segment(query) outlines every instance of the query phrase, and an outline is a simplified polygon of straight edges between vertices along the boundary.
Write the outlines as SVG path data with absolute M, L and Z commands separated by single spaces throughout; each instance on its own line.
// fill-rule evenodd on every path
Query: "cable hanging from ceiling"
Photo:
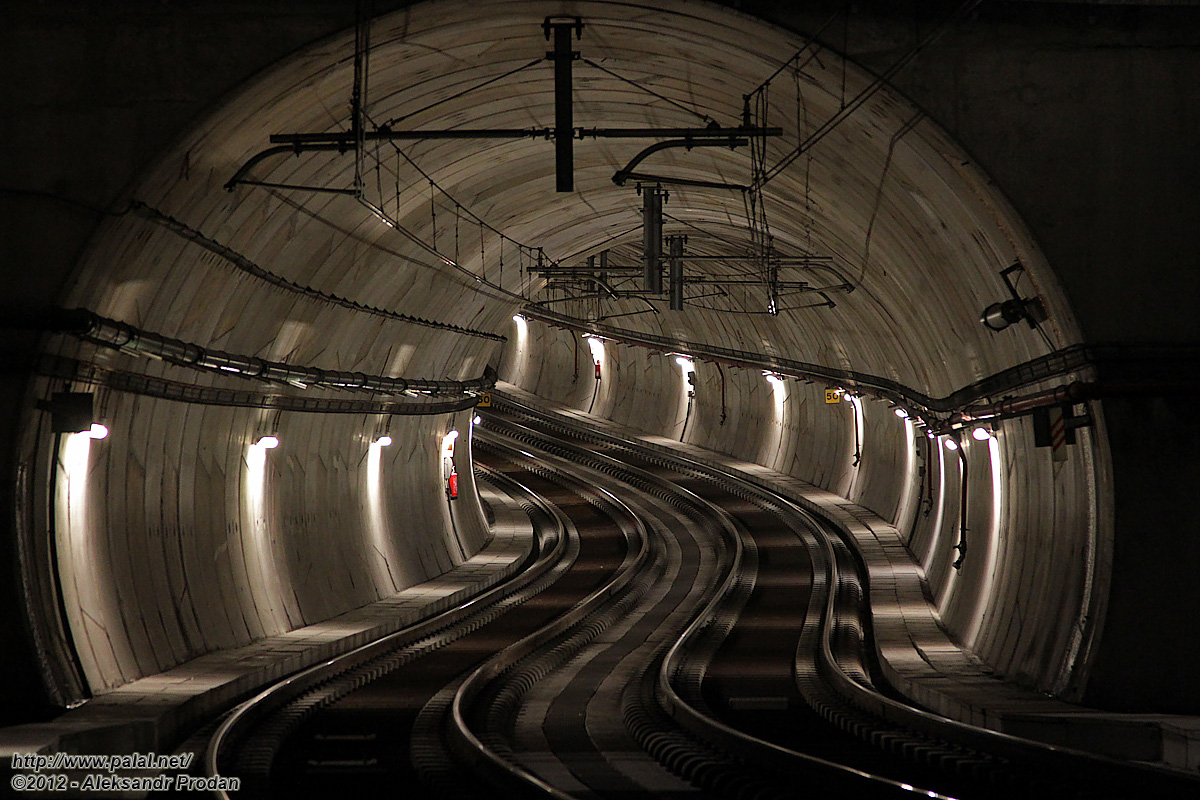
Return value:
M 516 292 L 511 292 L 503 286 L 501 269 L 501 281 L 495 282 L 486 279 L 486 232 L 491 232 L 499 241 L 501 254 L 505 243 L 515 246 L 520 254 L 533 258 L 535 253 L 544 257 L 544 251 L 542 247 L 520 242 L 489 223 L 452 195 L 393 140 L 387 140 L 397 155 L 397 161 L 395 169 L 396 187 L 395 195 L 396 219 L 388 220 L 389 226 L 400 229 L 398 220 L 402 203 L 401 178 L 401 160 L 414 170 L 430 187 L 430 217 L 432 237 L 431 252 L 448 264 L 451 260 L 448 253 L 444 253 L 437 245 L 437 227 L 438 195 L 451 205 L 441 205 L 442 210 L 452 212 L 455 218 L 455 250 L 452 262 L 453 266 L 475 277 L 483 284 L 502 291 L 514 299 L 527 300 L 528 287 L 521 283 Z M 479 274 L 462 266 L 460 244 L 460 225 L 464 218 L 468 218 L 479 226 L 481 259 Z M 364 118 L 379 130 L 387 127 L 376 125 L 370 114 L 364 111 Z M 385 209 L 384 197 L 380 196 L 378 209 Z
M 623 76 L 587 58 L 581 58 L 583 63 L 630 85 L 640 91 L 650 95 L 699 118 L 707 125 L 717 122 L 710 116 L 700 112 L 651 89 L 644 85 Z
M 764 185 L 785 170 L 800 156 L 819 143 L 822 139 L 859 109 L 879 91 L 890 83 L 893 78 L 945 32 L 952 25 L 962 19 L 983 0 L 965 0 L 955 10 L 936 25 L 932 29 L 848 102 L 843 95 L 839 110 L 804 139 L 798 142 L 797 146 L 764 172 L 763 176 L 755 182 L 759 186 Z M 756 94 L 766 91 L 773 79 L 779 74 L 809 46 L 808 43 L 751 94 Z M 841 55 L 844 69 L 848 54 L 843 51 Z
M 748 109 L 737 128 L 722 128 L 711 116 L 589 59 L 585 65 L 706 122 L 705 127 L 610 128 L 576 128 L 572 122 L 570 65 L 580 54 L 571 50 L 571 33 L 578 39 L 584 26 L 580 17 L 547 17 L 542 27 L 548 40 L 553 32 L 554 50 L 546 58 L 555 62 L 555 127 L 512 129 L 393 130 L 389 125 L 411 115 L 396 116 L 379 125 L 368 111 L 370 0 L 360 0 L 357 7 L 350 131 L 271 134 L 270 141 L 283 147 L 268 148 L 247 161 L 226 184 L 227 189 L 240 183 L 353 195 L 372 214 L 443 264 L 471 278 L 470 288 L 526 302 L 534 284 L 534 263 L 540 278 L 547 259 L 544 249 L 516 240 L 491 224 L 440 185 L 398 142 L 449 139 L 507 139 L 544 138 L 555 140 L 557 191 L 573 191 L 572 139 L 579 138 L 649 138 L 661 140 L 643 149 L 613 180 L 619 185 L 632 176 L 643 182 L 724 189 L 747 189 L 740 185 L 676 176 L 651 175 L 631 172 L 642 159 L 665 148 L 737 147 L 751 144 L 750 137 L 758 139 L 755 173 L 761 178 L 766 168 L 766 137 L 782 135 L 782 129 L 752 128 Z M 248 170 L 266 158 L 286 152 L 337 151 L 342 154 L 353 147 L 355 160 L 354 185 L 351 189 L 273 184 L 247 179 Z M 774 280 L 778 266 L 764 204 L 752 196 L 749 216 L 759 260 L 759 279 L 768 286 L 769 308 L 774 314 L 777 290 L 783 286 Z M 429 229 L 410 227 L 411 213 L 406 213 L 403 172 L 411 168 L 430 186 Z M 469 218 L 479 225 L 480 264 L 476 270 L 463 265 L 461 223 Z M 422 108 L 426 111 L 454 97 L 461 97 L 542 62 L 538 59 L 518 66 Z M 455 214 L 454 258 L 449 255 L 439 236 L 438 211 Z M 386 140 L 396 153 L 393 196 L 388 198 L 383 188 L 383 172 L 393 167 L 381 154 L 380 141 Z M 508 246 L 516 246 L 518 267 L 517 293 L 505 286 L 504 261 Z M 376 179 L 372 198 L 363 179 L 368 141 L 373 141 Z M 494 251 L 498 274 L 488 277 L 488 234 L 498 239 Z M 769 107 L 765 90 L 758 90 L 759 118 L 765 121 Z M 672 292 L 672 308 L 683 307 L 678 285 Z M 681 251 L 672 262 L 676 270 L 685 256 Z M 687 281 L 681 272 L 677 284 Z
M 875 196 L 864 239 L 863 253 L 858 280 L 859 284 L 864 280 L 869 264 L 872 238 L 875 225 L 882 202 L 883 189 L 892 164 L 896 148 L 901 140 L 918 125 L 925 116 L 925 111 L 918 111 L 910 118 L 894 133 L 889 142 L 887 153 L 879 180 L 876 186 Z

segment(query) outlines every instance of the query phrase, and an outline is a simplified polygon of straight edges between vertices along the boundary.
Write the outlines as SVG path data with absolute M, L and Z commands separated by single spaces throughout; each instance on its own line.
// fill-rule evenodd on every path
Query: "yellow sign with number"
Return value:
M 492 407 L 492 396 L 490 392 L 480 393 L 476 406 L 483 408 L 488 408 Z
M 840 402 L 840 393 L 838 389 L 827 388 L 825 391 L 825 401 L 827 404 L 831 404 Z

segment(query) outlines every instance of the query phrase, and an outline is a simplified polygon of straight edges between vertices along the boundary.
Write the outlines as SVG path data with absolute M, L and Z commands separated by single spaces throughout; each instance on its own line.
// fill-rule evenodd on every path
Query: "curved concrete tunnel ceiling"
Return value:
M 692 303 L 683 313 L 629 316 L 623 324 L 636 329 L 881 374 L 936 397 L 1047 351 L 1035 332 L 1015 328 L 999 338 L 977 322 L 982 307 L 1007 297 L 997 272 L 1018 259 L 1051 312 L 1050 331 L 1057 348 L 1078 341 L 1074 323 L 1042 258 L 1003 199 L 936 126 L 886 88 L 763 187 L 763 202 L 777 254 L 827 257 L 855 291 L 829 293 L 836 306 L 787 310 L 820 299 L 812 294 L 780 299 L 781 315 L 769 317 L 762 288 L 733 292 L 722 305 L 751 314 L 706 312 Z M 220 186 L 276 132 L 347 130 L 354 41 L 349 34 L 291 58 L 242 92 L 177 147 L 143 183 L 137 197 L 289 280 L 384 308 L 504 333 L 515 303 L 457 272 L 377 219 L 351 197 L 241 185 L 229 194 Z M 575 143 L 575 193 L 554 193 L 552 143 L 539 140 L 443 140 L 402 143 L 405 158 L 387 143 L 366 144 L 365 196 L 416 237 L 490 281 L 499 281 L 504 250 L 504 288 L 535 300 L 544 297 L 517 242 L 542 249 L 547 260 L 573 266 L 600 249 L 641 241 L 640 200 L 632 186 L 614 187 L 611 178 L 648 141 L 586 140 Z M 650 9 L 618 3 L 571 4 L 587 25 L 577 46 L 585 58 L 666 98 L 662 101 L 580 61 L 575 65 L 575 123 L 583 127 L 697 127 L 705 117 L 733 127 L 740 121 L 743 97 L 801 49 L 802 38 L 724 8 L 688 3 Z M 553 68 L 544 61 L 476 91 L 466 90 L 544 56 L 543 17 L 564 10 L 552 4 L 502 3 L 429 3 L 374 21 L 366 112 L 373 121 L 402 120 L 402 128 L 527 128 L 553 124 Z M 92 310 L 187 340 L 220 342 L 231 351 L 258 352 L 278 336 L 290 314 L 311 315 L 285 300 L 189 291 L 184 279 L 217 287 L 232 275 L 197 281 L 194 246 L 135 216 L 98 241 L 72 300 Z M 784 136 L 766 140 L 766 164 L 773 165 L 873 79 L 860 69 L 843 61 L 819 47 L 804 55 L 802 71 L 786 68 L 771 83 L 766 124 L 784 127 Z M 742 192 L 674 186 L 667 202 L 665 232 L 687 234 L 689 255 L 752 252 Z M 291 358 L 324 366 L 317 350 L 338 356 L 333 368 L 389 373 L 386 353 L 413 333 L 349 316 L 295 337 Z M 336 188 L 353 187 L 354 159 L 350 154 L 306 153 L 268 159 L 251 171 L 256 180 Z M 643 166 L 674 177 L 751 183 L 750 148 L 664 151 Z M 407 370 L 463 379 L 494 354 L 494 346 L 450 335 L 444 348 L 423 340 Z M 820 271 L 792 270 L 790 277 L 818 286 L 841 282 Z M 614 303 L 613 314 L 646 308 L 632 300 Z M 556 303 L 555 309 L 584 316 L 587 309 Z M 465 212 L 477 215 L 495 230 L 481 229 Z
M 577 267 L 607 248 L 614 263 L 632 267 L 641 252 L 641 201 L 632 184 L 616 187 L 611 177 L 650 141 L 584 139 L 575 143 L 575 192 L 556 193 L 552 141 L 436 140 L 366 144 L 363 162 L 364 194 L 397 228 L 349 195 L 225 183 L 277 133 L 348 131 L 356 38 L 350 31 L 297 54 L 244 87 L 163 157 L 133 192 L 146 208 L 106 223 L 94 241 L 65 302 L 167 336 L 236 353 L 326 369 L 449 380 L 475 379 L 489 363 L 513 370 L 518 356 L 492 339 L 365 314 L 285 290 L 247 274 L 177 231 L 181 224 L 291 283 L 391 311 L 513 337 L 511 317 L 527 304 L 558 299 L 533 268 L 537 252 L 549 263 Z M 786 297 L 772 316 L 762 287 L 730 288 L 724 297 L 694 300 L 682 311 L 647 313 L 645 300 L 608 299 L 600 312 L 625 330 L 878 375 L 935 398 L 1081 339 L 1065 297 L 1023 224 L 990 180 L 933 121 L 885 86 L 762 187 L 761 200 L 777 255 L 818 258 L 824 267 L 793 270 L 792 278 L 821 288 L 849 282 L 851 291 Z M 543 3 L 495 0 L 491 2 L 429 2 L 373 20 L 366 113 L 374 123 L 409 129 L 540 128 L 554 124 L 554 82 L 541 22 L 549 15 L 579 15 L 584 23 L 575 70 L 575 126 L 687 127 L 740 124 L 744 97 L 785 64 L 755 107 L 763 124 L 783 127 L 783 136 L 765 140 L 764 164 L 773 166 L 874 81 L 873 76 L 819 46 L 792 60 L 806 42 L 800 35 L 719 6 L 689 1 L 646 6 L 614 2 Z M 671 186 L 664 232 L 688 236 L 688 254 L 742 258 L 694 262 L 688 271 L 711 274 L 754 270 L 744 255 L 758 247 L 747 220 L 747 196 L 736 190 Z M 656 153 L 642 167 L 665 176 L 749 184 L 754 178 L 750 148 L 707 147 Z M 354 154 L 305 153 L 267 158 L 248 174 L 255 181 L 342 189 L 355 186 Z M 1049 314 L 1040 332 L 1018 324 L 998 335 L 979 324 L 981 309 L 1008 296 L 999 270 L 1021 261 L 1021 291 L 1041 299 Z M 1068 610 L 1039 622 L 1056 642 L 1042 672 L 1020 676 L 1042 688 L 1070 684 L 1079 645 L 1062 641 L 1090 601 L 1082 590 Z M 892 483 L 890 521 L 912 520 L 911 465 L 900 454 L 915 445 L 890 443 L 877 458 L 876 481 Z M 1090 467 L 1080 467 L 1054 512 L 1094 536 Z M 747 394 L 725 440 L 767 424 L 771 405 Z M 561 375 L 577 362 L 550 355 L 559 335 L 540 325 L 529 355 Z M 808 420 L 811 430 L 792 422 L 791 435 L 822 443 L 844 441 L 846 424 Z M 284 608 L 272 611 L 276 629 L 321 617 Z M 596 317 L 594 300 L 551 305 L 582 320 Z M 1036 540 L 1015 556 L 993 531 L 992 553 L 1016 561 L 1036 555 Z M 948 539 L 940 547 L 941 594 L 952 593 Z M 983 612 L 976 601 L 956 631 L 978 633 Z M 664 397 L 677 390 L 664 378 L 644 381 L 640 391 Z M 813 481 L 844 493 L 851 486 L 835 476 Z M 346 432 L 332 423 L 314 423 L 330 441 Z M 1039 498 L 1020 510 L 1026 523 L 1040 513 Z M 979 584 L 1002 569 L 989 561 L 989 572 L 962 578 Z M 171 376 L 175 367 L 139 364 L 140 370 Z M 1086 460 L 1105 458 L 1102 433 Z M 996 635 L 991 659 L 1014 644 Z M 1009 471 L 1022 443 L 1004 450 Z M 63 345 L 63 353 L 90 352 L 90 345 Z M 502 370 L 501 377 L 539 388 Z M 991 469 L 1002 470 L 993 446 Z M 545 388 L 552 400 L 568 394 Z

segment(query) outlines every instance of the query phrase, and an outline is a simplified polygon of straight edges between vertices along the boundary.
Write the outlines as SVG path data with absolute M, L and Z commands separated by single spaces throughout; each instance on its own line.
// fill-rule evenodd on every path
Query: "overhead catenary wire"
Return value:
M 841 15 L 847 12 L 844 8 L 832 13 L 815 33 L 808 37 L 803 44 L 791 57 L 781 64 L 777 69 L 750 92 L 746 96 L 747 98 L 766 87 L 770 83 L 811 47 L 816 51 L 820 50 L 822 46 L 818 40 L 822 33 Z
M 776 307 L 774 314 L 766 310 L 735 309 L 731 308 L 725 309 L 692 302 L 691 300 L 685 300 L 685 304 L 700 309 L 720 313 L 760 316 L 775 316 L 779 313 L 797 311 L 812 308 L 831 308 L 836 306 L 835 302 L 826 297 L 825 301 L 796 306 Z M 726 293 L 726 297 L 733 297 Z
M 625 77 L 587 58 L 582 58 L 583 63 L 632 86 L 640 91 L 653 96 L 673 106 L 696 116 L 706 123 L 713 123 L 716 121 L 710 116 L 700 112 L 651 89 L 642 84 Z
M 949 26 L 959 20 L 979 4 L 982 0 L 966 0 L 962 4 L 874 80 L 824 123 L 767 171 L 760 180 L 756 180 L 756 189 L 766 184 L 783 171 L 801 155 L 821 141 L 824 137 L 854 113 L 881 89 L 889 84 L 892 78 L 942 35 Z
M 920 123 L 925 117 L 925 111 L 918 111 L 905 122 L 903 126 L 894 133 L 889 142 L 888 150 L 880 178 L 876 188 L 875 196 L 864 240 L 864 247 L 861 267 L 857 282 L 861 284 L 865 276 L 869 261 L 872 237 L 879 210 L 882 202 L 883 190 L 893 159 L 896 148 L 900 141 Z
M 480 83 L 403 115 L 388 120 L 380 125 L 379 128 L 389 128 L 394 125 L 445 103 L 450 102 L 534 66 L 544 62 L 544 58 L 537 58 L 523 65 L 497 76 L 485 80 Z
M 452 195 L 427 172 L 394 141 L 389 140 L 396 153 L 415 170 L 422 178 L 428 182 L 447 200 L 455 205 L 455 213 L 463 212 L 482 227 L 496 235 L 506 238 L 518 247 L 534 252 L 542 248 L 521 242 L 514 238 L 505 234 L 478 215 Z M 377 125 L 369 114 L 365 114 L 366 118 L 372 125 Z
M 505 296 L 525 300 L 535 284 L 530 273 L 528 285 L 523 270 L 516 294 L 504 288 L 503 263 L 499 267 L 498 283 L 487 279 L 486 237 L 493 234 L 499 238 L 499 259 L 503 262 L 506 238 L 517 247 L 518 264 L 522 266 L 527 249 L 532 264 L 536 252 L 539 266 L 545 260 L 544 250 L 511 237 L 455 198 L 396 141 L 388 138 L 398 158 L 395 165 L 396 193 L 394 215 L 389 215 L 382 185 L 382 171 L 390 166 L 380 156 L 377 143 L 375 154 L 379 205 L 360 195 L 359 201 L 394 229 L 438 258 L 442 264 L 449 265 L 473 278 L 477 289 L 494 288 Z M 356 34 L 356 76 L 352 109 L 357 159 L 362 162 L 364 137 L 368 124 L 375 127 L 375 135 L 388 132 L 392 124 L 496 83 L 541 63 L 543 59 L 533 59 L 424 106 L 410 113 L 390 118 L 381 126 L 366 108 L 370 16 L 367 12 L 369 0 L 360 0 Z M 402 226 L 401 175 L 403 160 L 430 184 L 430 221 L 429 242 L 423 242 L 419 230 Z M 750 197 L 753 245 L 759 256 L 764 279 L 768 281 L 773 269 L 768 261 L 773 241 L 762 198 Z M 589 67 L 674 107 L 715 125 L 715 121 L 704 112 L 639 83 L 594 60 L 582 59 Z M 481 262 L 477 270 L 467 269 L 461 262 L 460 220 L 464 215 L 479 224 Z M 455 245 L 453 259 L 443 253 L 437 224 L 438 192 L 452 207 L 455 218 Z M 768 108 L 769 78 L 756 92 L 760 118 L 765 119 Z M 764 139 L 756 147 L 755 172 L 760 179 L 764 177 L 766 148 Z M 791 61 L 796 62 L 805 51 L 803 47 Z M 356 186 L 361 194 L 362 184 L 356 175 Z

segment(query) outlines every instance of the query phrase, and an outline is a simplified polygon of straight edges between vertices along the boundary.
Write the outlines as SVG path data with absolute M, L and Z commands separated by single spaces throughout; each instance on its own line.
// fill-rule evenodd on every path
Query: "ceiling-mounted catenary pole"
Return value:
M 573 61 L 581 55 L 571 47 L 571 31 L 575 32 L 577 39 L 581 38 L 583 25 L 580 17 L 555 21 L 548 16 L 542 25 L 548 41 L 553 36 L 554 51 L 547 53 L 547 58 L 554 62 L 555 127 L 554 131 L 555 145 L 556 191 L 561 192 L 574 192 L 573 169 L 573 144 L 574 136 L 572 90 L 572 73 Z
M 392 127 L 402 116 L 368 129 L 369 116 L 365 112 L 369 66 L 369 9 L 359 8 L 356 27 L 354 84 L 351 99 L 351 118 L 349 131 L 274 133 L 268 138 L 272 146 L 247 159 L 224 186 L 231 191 L 239 185 L 268 185 L 273 188 L 363 195 L 361 155 L 366 141 L 402 141 L 494 139 L 554 139 L 556 184 L 557 192 L 574 192 L 573 159 L 574 139 L 678 139 L 644 150 L 629 164 L 628 171 L 648 155 L 665 147 L 744 146 L 748 137 L 781 137 L 782 128 L 727 128 L 711 123 L 704 127 L 574 128 L 573 101 L 573 64 L 582 55 L 571 48 L 571 31 L 580 40 L 584 24 L 580 17 L 545 18 L 542 31 L 555 47 L 545 55 L 554 67 L 555 126 L 514 129 L 473 129 L 467 128 L 400 130 Z M 248 176 L 252 168 L 275 156 L 311 152 L 354 153 L 356 157 L 355 181 L 353 188 L 298 185 L 261 181 Z M 743 188 L 721 182 L 689 181 L 665 177 L 654 179 L 658 182 L 673 181 L 708 188 Z M 618 184 L 633 176 L 625 173 Z M 490 85 L 493 78 L 474 88 Z M 535 60 L 514 72 L 539 62 Z
M 351 130 L 354 141 L 355 167 L 353 191 L 357 197 L 362 197 L 364 192 L 364 160 L 365 126 L 364 111 L 366 100 L 369 50 L 370 10 L 368 6 L 369 0 L 359 0 L 356 4 L 354 69 L 351 103 Z
M 643 228 L 644 232 L 643 247 L 644 258 L 643 277 L 643 290 L 655 294 L 660 294 L 662 290 L 661 264 L 662 260 L 662 205 L 666 193 L 658 185 L 648 185 L 639 187 L 643 197 Z
M 684 299 L 683 247 L 686 242 L 686 237 L 677 235 L 668 237 L 669 261 L 669 276 L 670 310 L 679 311 L 683 310 Z

